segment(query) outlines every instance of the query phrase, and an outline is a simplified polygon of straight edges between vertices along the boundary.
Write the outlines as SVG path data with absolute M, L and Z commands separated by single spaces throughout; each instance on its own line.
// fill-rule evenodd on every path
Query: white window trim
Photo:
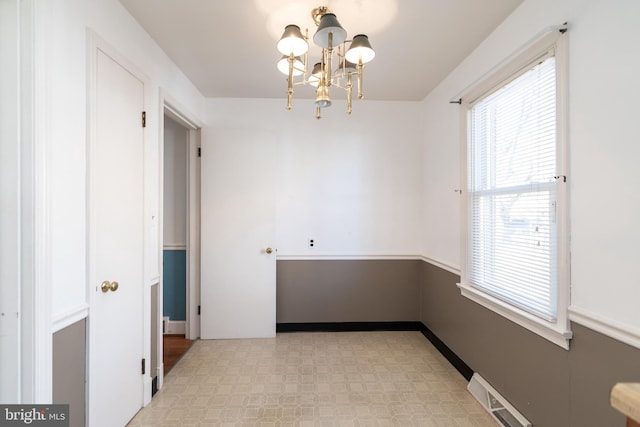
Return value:
M 488 75 L 463 93 L 461 97 L 461 154 L 461 183 L 467 186 L 467 158 L 468 114 L 471 106 L 480 97 L 518 76 L 520 71 L 527 67 L 550 50 L 555 49 L 557 93 L 558 173 L 562 177 L 557 188 L 558 209 L 557 213 L 558 237 L 557 319 L 553 322 L 542 319 L 470 285 L 467 275 L 470 220 L 466 193 L 462 199 L 461 249 L 461 281 L 458 285 L 462 295 L 561 347 L 568 350 L 572 336 L 568 310 L 570 302 L 568 197 L 567 192 L 568 182 L 564 181 L 568 175 L 567 138 L 568 101 L 567 70 L 567 42 L 563 31 L 554 30 L 546 32 L 510 57 Z

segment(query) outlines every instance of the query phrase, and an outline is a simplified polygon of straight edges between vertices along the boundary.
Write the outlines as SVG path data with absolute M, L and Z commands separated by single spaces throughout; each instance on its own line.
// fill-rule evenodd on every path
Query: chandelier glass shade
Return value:
M 308 44 L 305 37 L 302 34 L 300 28 L 296 25 L 287 25 L 282 36 L 277 45 L 278 50 L 281 52 L 287 52 L 283 55 L 289 55 L 298 56 L 306 53 L 308 49 Z
M 277 66 L 278 70 L 282 72 L 283 74 L 287 75 L 289 71 L 289 56 L 283 55 L 281 59 L 278 61 Z M 294 57 L 293 70 L 293 77 L 298 76 L 303 74 L 304 64 L 301 60 L 299 56 Z
M 330 88 L 334 86 L 345 90 L 347 94 L 347 113 L 352 114 L 352 78 L 356 76 L 357 82 L 358 98 L 363 99 L 362 85 L 364 64 L 374 59 L 375 54 L 366 35 L 358 34 L 351 40 L 347 40 L 347 32 L 339 23 L 335 14 L 328 7 L 322 6 L 312 10 L 311 15 L 318 27 L 312 41 L 321 48 L 320 61 L 316 63 L 309 72 L 308 45 L 308 29 L 303 36 L 299 26 L 295 25 L 287 25 L 277 45 L 278 51 L 283 55 L 277 64 L 278 69 L 287 76 L 288 86 L 287 110 L 291 110 L 294 90 L 295 85 L 309 85 L 316 88 L 316 118 L 321 118 L 321 109 L 331 106 Z M 333 67 L 333 63 L 337 64 L 335 71 Z

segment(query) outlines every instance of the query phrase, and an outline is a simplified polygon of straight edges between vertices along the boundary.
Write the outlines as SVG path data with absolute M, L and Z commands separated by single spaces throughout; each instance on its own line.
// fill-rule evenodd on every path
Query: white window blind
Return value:
M 469 285 L 549 321 L 555 321 L 557 314 L 557 241 L 556 217 L 557 206 L 555 177 L 557 173 L 556 90 L 556 65 L 553 53 L 549 53 L 508 83 L 475 101 L 469 111 L 468 156 L 468 188 L 469 230 L 467 264 Z

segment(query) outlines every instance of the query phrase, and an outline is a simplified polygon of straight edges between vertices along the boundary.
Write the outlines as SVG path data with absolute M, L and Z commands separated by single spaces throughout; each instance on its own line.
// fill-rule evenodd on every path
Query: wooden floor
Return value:
M 166 375 L 177 362 L 186 352 L 192 344 L 192 341 L 185 338 L 185 335 L 177 335 L 165 334 L 163 337 L 163 352 L 164 374 Z

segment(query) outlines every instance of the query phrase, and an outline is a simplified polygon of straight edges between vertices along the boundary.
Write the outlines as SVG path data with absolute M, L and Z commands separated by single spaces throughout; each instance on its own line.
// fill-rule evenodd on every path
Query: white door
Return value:
M 89 199 L 90 207 L 89 230 L 89 255 L 91 306 L 89 321 L 90 368 L 89 372 L 90 394 L 89 418 L 91 426 L 123 426 L 137 413 L 143 403 L 143 377 L 141 371 L 143 348 L 143 205 L 144 201 L 143 182 L 143 157 L 144 139 L 141 117 L 144 105 L 144 83 L 103 51 L 97 50 L 95 67 L 94 134 L 89 147 Z
M 275 170 L 276 148 L 275 135 L 266 131 L 202 129 L 201 180 L 201 337 L 205 339 L 275 337 L 276 305 L 275 272 L 276 267 L 275 238 Z

